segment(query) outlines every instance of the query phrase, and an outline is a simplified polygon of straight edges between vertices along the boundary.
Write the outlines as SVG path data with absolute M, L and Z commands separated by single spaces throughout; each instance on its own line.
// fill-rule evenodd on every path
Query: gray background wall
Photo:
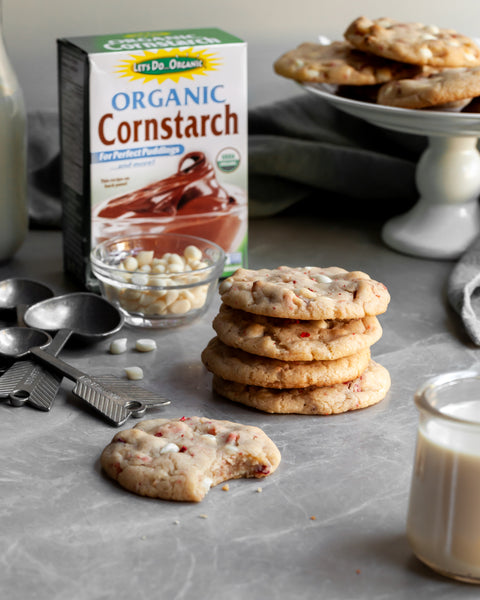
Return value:
M 56 62 L 56 38 L 65 36 L 188 27 L 217 26 L 241 37 L 249 43 L 249 98 L 251 106 L 296 93 L 297 89 L 294 84 L 275 75 L 271 64 L 282 52 L 304 41 L 315 41 L 317 34 L 324 34 L 333 39 L 339 39 L 348 23 L 361 14 L 371 17 L 390 16 L 401 20 L 418 21 L 454 28 L 467 35 L 480 37 L 480 0 L 309 0 L 171 0 L 3 0 L 3 21 L 5 37 L 10 56 L 24 91 L 29 110 L 50 108 L 57 109 Z

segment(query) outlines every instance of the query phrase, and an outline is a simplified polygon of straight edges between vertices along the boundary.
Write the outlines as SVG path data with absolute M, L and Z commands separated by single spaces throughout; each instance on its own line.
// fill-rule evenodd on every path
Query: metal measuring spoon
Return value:
M 50 410 L 61 383 L 62 377 L 56 373 L 52 373 L 41 365 L 36 364 L 29 359 L 9 364 L 0 365 L 0 398 L 8 399 L 10 394 L 29 372 L 32 382 L 34 378 L 37 390 L 43 390 L 41 394 L 36 394 L 42 401 L 38 404 L 34 397 L 30 404 L 42 410 Z M 15 317 L 18 325 L 24 325 L 23 317 L 26 310 L 31 305 L 54 296 L 53 290 L 45 284 L 32 279 L 16 277 L 0 281 L 0 310 L 2 316 L 7 315 L 9 320 Z M 23 402 L 15 405 L 19 406 L 25 404 Z
M 108 421 L 117 426 L 122 424 L 131 416 L 142 416 L 147 408 L 169 404 L 168 400 L 132 383 L 110 375 L 104 375 L 91 377 L 52 355 L 48 350 L 38 346 L 32 348 L 22 328 L 18 327 L 0 331 L 0 355 L 14 357 L 24 356 L 28 353 L 75 382 L 73 393 L 101 413 Z M 39 303 L 29 308 L 25 314 L 25 323 L 33 329 L 39 325 L 44 329 L 58 332 L 51 343 L 61 348 L 73 333 L 89 339 L 107 336 L 121 328 L 124 320 L 118 310 L 106 300 L 94 294 L 78 293 L 50 299 Z M 28 381 L 13 392 L 12 396 L 20 401 L 35 391 L 28 386 Z M 8 331 L 8 336 L 2 334 Z
M 40 301 L 50 298 L 54 296 L 53 290 L 46 285 L 35 280 L 24 278 L 10 278 L 0 282 L 0 310 L 5 311 L 16 311 L 17 321 L 19 325 L 23 325 L 23 314 L 28 307 Z
M 30 327 L 43 330 L 59 331 L 45 350 L 56 357 L 72 334 L 90 340 L 98 340 L 114 333 L 120 329 L 123 324 L 123 318 L 116 308 L 103 298 L 94 294 L 79 292 L 56 297 L 51 297 L 35 304 L 24 311 L 23 320 Z M 27 402 L 38 409 L 49 411 L 57 395 L 63 378 L 60 373 L 47 370 L 45 366 L 31 359 L 17 361 L 0 379 L 0 397 L 7 398 L 13 406 L 21 406 Z M 21 388 L 22 394 L 15 393 Z
M 89 341 L 96 341 L 117 332 L 123 326 L 123 317 L 117 309 L 102 297 L 89 293 L 79 292 L 46 299 L 24 310 L 23 319 L 29 327 L 57 333 L 45 350 L 56 357 L 73 334 Z M 63 378 L 62 373 L 48 371 L 45 366 L 30 358 L 16 362 L 0 380 L 0 397 L 7 397 L 12 405 L 19 406 L 27 402 L 39 410 L 50 410 L 57 395 Z

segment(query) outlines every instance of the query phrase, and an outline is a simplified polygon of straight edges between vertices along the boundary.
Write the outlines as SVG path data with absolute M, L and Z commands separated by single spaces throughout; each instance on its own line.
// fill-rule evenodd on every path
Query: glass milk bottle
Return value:
M 10 259 L 23 243 L 28 227 L 28 216 L 26 194 L 26 123 L 24 102 L 22 93 L 6 52 L 3 36 L 2 21 L 2 0 L 0 0 L 0 262 Z

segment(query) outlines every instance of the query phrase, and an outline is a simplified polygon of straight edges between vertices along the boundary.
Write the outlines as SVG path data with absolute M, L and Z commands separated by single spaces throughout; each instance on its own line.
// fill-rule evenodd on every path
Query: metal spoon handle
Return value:
M 8 397 L 12 406 L 22 406 L 27 402 L 39 410 L 50 411 L 61 385 L 62 375 L 58 373 L 52 373 L 41 364 L 29 359 L 15 362 L 0 379 L 0 397 Z M 45 351 L 55 356 L 61 351 L 71 334 L 70 330 L 60 330 L 55 336 Z
M 62 360 L 52 355 L 45 350 L 39 347 L 30 347 L 30 353 L 43 363 L 48 365 L 58 372 L 59 372 L 66 377 L 75 382 L 80 378 L 86 374 Z

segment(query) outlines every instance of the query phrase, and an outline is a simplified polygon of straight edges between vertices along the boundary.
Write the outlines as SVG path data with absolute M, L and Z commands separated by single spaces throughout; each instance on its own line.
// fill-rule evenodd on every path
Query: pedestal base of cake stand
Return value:
M 459 257 L 480 233 L 480 214 L 478 202 L 480 191 L 480 154 L 477 149 L 477 137 L 443 137 L 431 136 L 427 147 L 419 161 L 416 172 L 416 181 L 420 196 L 416 205 L 406 213 L 390 220 L 383 226 L 382 237 L 387 245 L 399 251 L 421 257 L 439 259 L 454 259 Z

